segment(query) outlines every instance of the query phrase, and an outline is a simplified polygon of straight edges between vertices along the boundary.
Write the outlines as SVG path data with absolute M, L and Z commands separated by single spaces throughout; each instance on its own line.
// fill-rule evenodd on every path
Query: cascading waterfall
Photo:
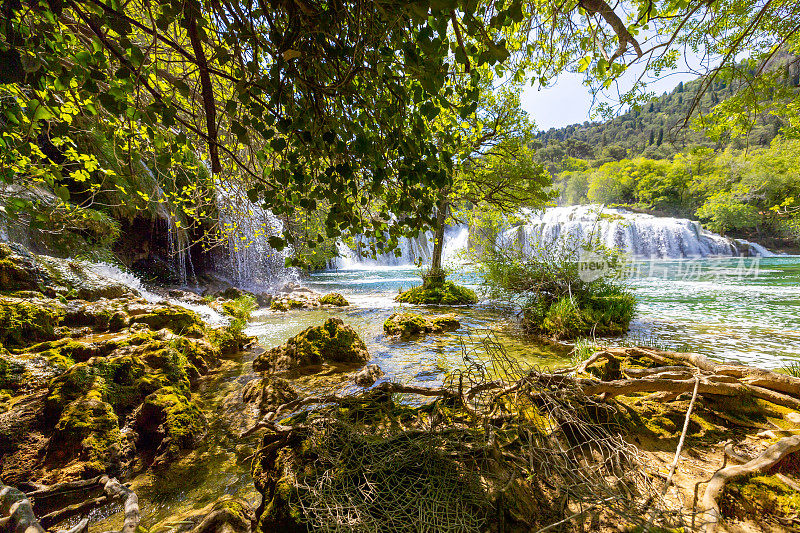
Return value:
M 194 311 L 208 324 L 214 326 L 222 325 L 227 323 L 228 319 L 218 312 L 207 305 L 189 303 L 185 301 L 173 298 L 164 297 L 149 290 L 142 284 L 141 280 L 132 273 L 122 270 L 116 265 L 110 263 L 98 262 L 87 262 L 86 265 L 91 271 L 98 275 L 118 282 L 132 289 L 139 294 L 146 300 L 151 303 L 166 301 L 172 304 Z
M 622 209 L 608 208 L 598 205 L 577 205 L 579 206 L 553 207 L 536 211 L 522 209 L 515 224 L 500 230 L 496 244 L 502 247 L 515 246 L 528 255 L 555 245 L 584 243 L 592 238 L 610 248 L 615 248 L 634 257 L 653 259 L 672 259 L 715 256 L 770 256 L 775 255 L 762 246 L 742 239 L 731 239 L 703 229 L 699 222 L 684 219 L 635 213 Z M 401 255 L 383 254 L 375 260 L 361 257 L 357 250 L 339 243 L 339 256 L 333 261 L 332 268 L 345 269 L 368 268 L 378 266 L 395 266 L 429 262 L 433 248 L 433 235 L 429 232 L 414 239 L 403 239 L 400 244 Z M 444 254 L 444 260 L 458 258 L 469 246 L 469 229 L 465 226 L 447 227 Z
M 283 232 L 283 223 L 270 211 L 250 202 L 243 190 L 233 184 L 218 182 L 216 201 L 219 217 L 219 238 L 226 246 L 223 256 L 218 264 L 237 286 L 264 288 L 299 278 L 296 269 L 285 268 L 285 259 L 292 250 L 286 249 L 280 253 L 268 245 L 268 238 Z
M 704 229 L 698 222 L 680 218 L 660 217 L 596 205 L 580 205 L 576 206 L 555 207 L 537 211 L 525 210 L 520 214 L 522 222 L 501 232 L 497 239 L 500 246 L 514 245 L 525 253 L 532 253 L 555 245 L 584 243 L 592 239 L 610 248 L 615 248 L 634 257 L 653 259 L 668 259 L 717 256 L 759 255 L 764 256 L 774 255 L 762 246 L 743 240 L 730 239 Z
M 392 252 L 379 255 L 376 259 L 362 257 L 361 250 L 367 248 L 368 241 L 356 241 L 355 247 L 351 248 L 340 242 L 338 246 L 339 256 L 332 261 L 331 268 L 344 270 L 353 269 L 361 269 L 379 266 L 400 266 L 430 263 L 435 241 L 433 233 L 429 231 L 412 238 L 401 238 L 398 248 L 402 252 L 399 256 Z M 460 254 L 467 249 L 469 231 L 467 226 L 446 227 L 445 234 L 445 245 L 443 251 L 443 261 L 451 263 L 460 259 Z

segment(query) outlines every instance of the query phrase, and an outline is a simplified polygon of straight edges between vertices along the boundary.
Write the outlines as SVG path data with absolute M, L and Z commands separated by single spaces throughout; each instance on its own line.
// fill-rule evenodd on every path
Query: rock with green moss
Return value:
M 179 387 L 163 387 L 146 397 L 136 417 L 136 427 L 139 434 L 139 441 L 146 447 L 155 450 L 156 463 L 164 463 L 175 457 L 182 449 L 194 448 L 204 437 L 207 430 L 207 422 L 202 412 L 189 396 L 185 390 Z
M 310 327 L 287 341 L 284 345 L 272 348 L 257 356 L 253 363 L 254 370 L 264 372 L 275 372 L 295 370 L 305 367 L 320 365 L 325 362 L 330 363 L 364 364 L 369 360 L 369 354 L 365 344 L 352 327 L 346 324 L 339 318 L 333 317 L 327 319 L 322 325 Z
M 323 305 L 334 306 L 341 307 L 350 305 L 348 301 L 339 293 L 329 293 L 319 298 L 319 303 Z
M 291 309 L 298 309 L 310 307 L 313 307 L 313 304 L 298 299 L 288 298 L 277 298 L 272 301 L 270 305 L 270 309 L 274 311 L 287 311 Z
M 61 415 L 48 445 L 46 463 L 51 467 L 63 467 L 72 462 L 79 462 L 79 477 L 86 477 L 108 472 L 114 473 L 118 468 L 117 462 L 120 454 L 121 436 L 118 418 L 111 405 L 101 399 L 99 394 L 90 394 L 68 404 Z
M 29 378 L 25 365 L 11 356 L 8 351 L 0 347 L 0 390 L 17 391 L 21 388 Z
M 790 523 L 792 519 L 800 515 L 800 491 L 785 482 L 788 478 L 784 475 L 782 480 L 778 475 L 768 473 L 746 476 L 732 480 L 726 485 L 720 500 L 720 510 L 724 516 L 741 520 L 753 520 L 766 527 L 771 521 L 775 525 Z M 800 472 L 800 458 L 796 458 L 792 473 L 796 477 Z
M 417 336 L 428 333 L 439 333 L 456 330 L 460 327 L 460 323 L 456 317 L 452 314 L 442 315 L 422 315 L 414 313 L 394 313 L 384 322 L 383 326 L 384 332 L 388 335 L 395 335 L 405 337 Z
M 56 300 L 35 298 L 36 299 L 24 299 L 8 297 L 0 297 L 0 344 L 10 347 L 23 345 L 53 339 L 55 329 L 64 315 L 65 306 Z
M 154 330 L 167 329 L 179 334 L 195 333 L 204 328 L 204 324 L 198 314 L 193 311 L 178 306 L 166 305 L 161 306 L 152 306 L 143 313 L 138 313 L 130 317 L 130 323 L 142 323 L 147 325 Z
M 478 303 L 478 298 L 474 291 L 465 287 L 460 286 L 450 281 L 444 281 L 442 284 L 418 286 L 403 292 L 394 299 L 399 302 L 421 305 L 468 305 Z

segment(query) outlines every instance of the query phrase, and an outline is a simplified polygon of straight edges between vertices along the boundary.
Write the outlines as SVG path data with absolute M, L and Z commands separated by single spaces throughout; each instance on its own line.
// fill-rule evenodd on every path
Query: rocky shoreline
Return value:
M 483 343 L 489 360 L 470 358 L 439 387 L 418 387 L 392 382 L 372 360 L 366 345 L 353 328 L 335 316 L 307 328 L 278 346 L 265 350 L 242 331 L 251 310 L 258 306 L 279 314 L 291 309 L 335 308 L 350 305 L 340 294 L 323 295 L 293 284 L 274 294 L 255 294 L 230 287 L 202 295 L 172 289 L 164 301 L 147 300 L 136 290 L 96 273 L 82 263 L 31 254 L 19 247 L 0 244 L 0 480 L 0 504 L 44 530 L 83 517 L 88 511 L 116 501 L 125 503 L 125 524 L 140 527 L 141 509 L 127 511 L 141 479 L 157 486 L 168 472 L 191 472 L 193 461 L 202 461 L 210 440 L 221 440 L 244 472 L 252 460 L 252 479 L 262 505 L 218 494 L 204 507 L 169 518 L 179 531 L 304 531 L 345 519 L 368 528 L 388 523 L 437 524 L 435 530 L 526 531 L 561 521 L 570 527 L 609 531 L 635 527 L 650 512 L 658 524 L 687 524 L 688 517 L 710 531 L 722 520 L 780 528 L 797 526 L 800 441 L 800 382 L 797 378 L 737 365 L 719 365 L 699 356 L 636 348 L 594 349 L 578 366 L 550 373 L 521 367 L 490 342 Z M 388 337 L 403 341 L 460 327 L 456 316 L 404 312 L 392 314 L 382 327 Z M 690 505 L 693 488 L 720 467 L 720 458 L 742 464 L 739 472 L 726 471 L 702 513 Z M 207 305 L 226 318 L 227 324 L 211 326 L 176 300 L 191 306 Z M 255 376 L 221 385 L 230 364 L 252 366 Z M 682 504 L 656 499 L 675 460 L 682 465 L 667 488 Z M 622 507 L 606 508 L 596 502 L 613 497 Z M 621 460 L 611 469 L 601 458 L 610 454 Z M 212 427 L 229 417 L 222 435 Z M 66 497 L 79 486 L 83 498 Z M 780 455 L 765 467 L 765 454 Z M 391 488 L 404 487 L 402 499 Z M 203 405 L 209 394 L 217 400 Z

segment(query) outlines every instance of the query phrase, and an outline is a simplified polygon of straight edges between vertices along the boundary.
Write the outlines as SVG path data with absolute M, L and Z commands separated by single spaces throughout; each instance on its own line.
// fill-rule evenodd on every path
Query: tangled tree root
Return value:
M 710 407 L 722 397 L 741 399 L 747 396 L 792 409 L 800 408 L 800 379 L 740 365 L 717 364 L 700 355 L 631 348 L 603 349 L 575 368 L 553 372 L 519 367 L 493 339 L 485 339 L 480 357 L 465 353 L 464 368 L 450 376 L 441 387 L 426 388 L 387 382 L 357 394 L 334 394 L 301 398 L 278 407 L 245 434 L 268 429 L 254 464 L 255 483 L 265 497 L 259 513 L 261 523 L 331 531 L 392 531 L 418 527 L 446 531 L 481 531 L 491 522 L 534 531 L 584 529 L 587 519 L 595 530 L 599 523 L 641 529 L 686 527 L 710 516 L 707 532 L 720 520 L 716 501 L 728 473 L 717 475 L 706 493 L 701 508 L 686 508 L 678 490 L 668 491 L 671 473 L 666 484 L 648 457 L 624 438 L 632 431 L 622 403 L 611 401 L 615 396 L 634 395 L 624 401 L 664 404 L 685 393 L 703 400 L 703 417 L 718 412 Z M 694 399 L 685 416 L 681 441 L 687 436 Z M 735 467 L 743 473 L 764 461 Z M 400 504 L 415 501 L 416 515 Z M 733 413 L 730 422 L 749 427 Z M 395 498 L 398 487 L 404 487 L 401 502 Z M 679 462 L 680 443 L 671 469 Z M 403 394 L 403 403 L 395 403 L 396 395 Z
M 580 379 L 519 367 L 494 340 L 487 339 L 483 345 L 491 361 L 483 363 L 465 354 L 465 369 L 451 375 L 442 387 L 428 388 L 385 382 L 366 392 L 302 398 L 279 407 L 246 433 L 268 428 L 254 465 L 254 479 L 265 500 L 258 513 L 262 529 L 378 532 L 418 530 L 453 531 L 485 531 L 490 523 L 529 530 L 575 527 L 584 520 L 643 526 L 651 516 L 656 524 L 673 523 L 677 515 L 656 488 L 643 455 L 623 438 L 612 412 L 614 408 L 584 393 Z M 395 403 L 397 394 L 403 394 L 404 402 Z
M 704 493 L 701 503 L 707 516 L 705 524 L 705 533 L 715 533 L 721 517 L 718 500 L 727 482 L 742 476 L 766 472 L 787 456 L 800 451 L 800 435 L 794 435 L 782 439 L 765 450 L 762 454 L 745 464 L 728 466 L 717 471 L 711 479 Z
M 86 480 L 56 484 L 50 486 L 34 485 L 32 490 L 26 493 L 15 488 L 0 484 L 0 527 L 4 531 L 19 533 L 47 533 L 54 526 L 70 518 L 87 514 L 91 511 L 117 500 L 123 500 L 124 520 L 122 528 L 119 533 L 135 533 L 141 519 L 137 495 L 132 490 L 118 482 L 117 479 L 100 476 Z M 76 504 L 60 506 L 50 500 L 65 501 L 71 493 L 94 494 L 101 491 L 106 494 L 96 497 L 91 497 Z M 73 527 L 58 533 L 84 533 L 88 531 L 89 519 L 83 518 Z M 55 508 L 40 519 L 34 514 L 34 506 L 40 506 L 39 501 L 44 508 Z

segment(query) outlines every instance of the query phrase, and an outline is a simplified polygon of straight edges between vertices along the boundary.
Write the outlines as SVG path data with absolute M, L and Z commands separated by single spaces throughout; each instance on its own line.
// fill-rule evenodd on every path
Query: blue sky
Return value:
M 589 88 L 583 85 L 583 74 L 565 72 L 554 81 L 552 86 L 539 90 L 537 86 L 527 86 L 521 96 L 521 105 L 535 122 L 539 130 L 545 131 L 553 127 L 557 128 L 571 124 L 592 120 L 593 98 Z M 689 49 L 684 49 L 679 59 L 676 70 L 664 72 L 658 77 L 653 77 L 652 73 L 645 76 L 649 91 L 659 95 L 676 87 L 680 81 L 687 81 L 695 79 L 708 70 L 710 64 L 714 64 L 714 58 L 704 57 Z M 629 89 L 631 84 L 640 76 L 644 67 L 641 63 L 634 63 L 619 80 L 619 90 L 624 92 Z M 613 104 L 613 97 L 605 100 Z
M 521 96 L 521 104 L 535 122 L 539 130 L 545 131 L 552 127 L 557 128 L 571 124 L 592 120 L 591 114 L 593 110 L 593 98 L 589 88 L 582 84 L 583 76 L 579 74 L 565 73 L 560 76 L 553 86 L 539 90 L 536 86 L 527 86 Z M 649 89 L 659 95 L 665 91 L 670 91 L 681 81 L 688 81 L 696 78 L 697 74 L 682 72 L 677 72 L 666 77 L 649 84 Z

